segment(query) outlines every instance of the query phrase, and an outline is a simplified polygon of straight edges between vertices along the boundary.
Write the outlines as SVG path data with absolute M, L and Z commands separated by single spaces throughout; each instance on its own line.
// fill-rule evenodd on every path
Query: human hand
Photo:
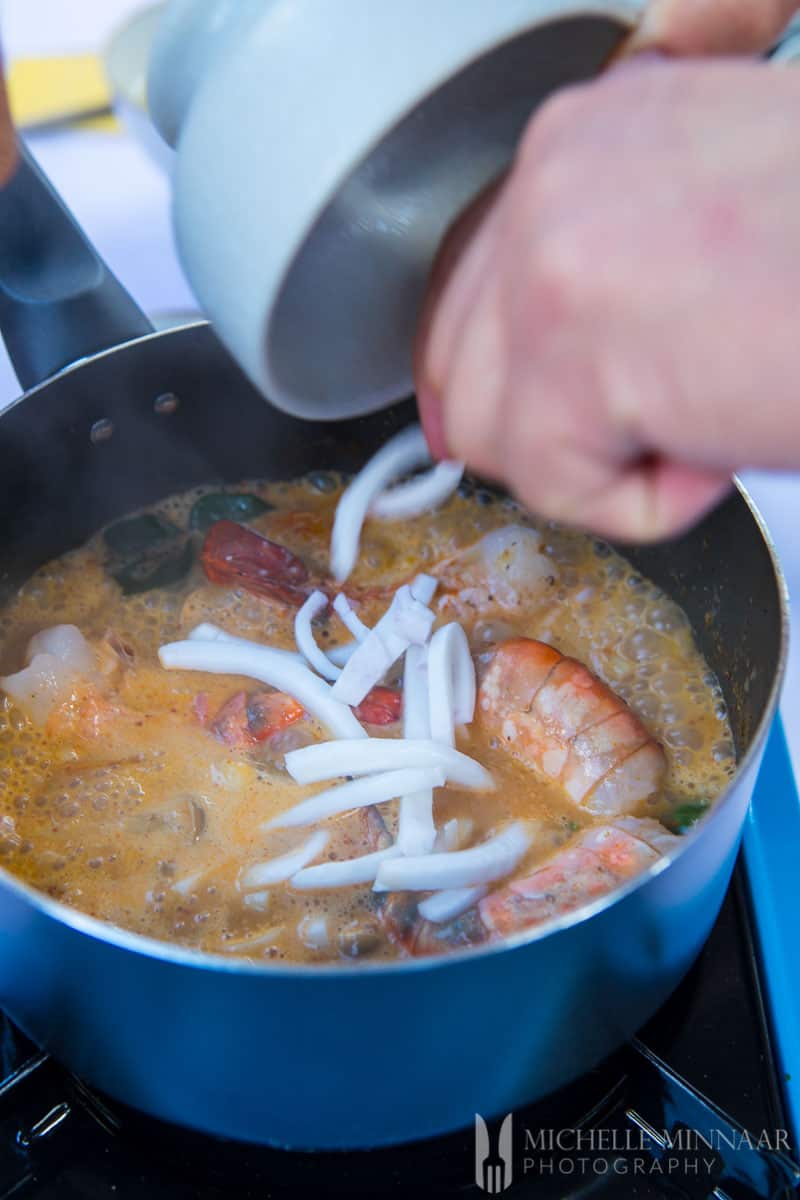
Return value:
M 674 55 L 726 54 L 756 52 L 767 49 L 777 38 L 800 5 L 797 0 L 651 0 L 640 25 L 626 47 L 627 53 L 654 49 Z
M 732 470 L 745 465 L 786 468 L 800 465 L 800 407 L 795 363 L 800 315 L 800 72 L 732 60 L 700 63 L 628 63 L 597 82 L 564 91 L 543 106 L 526 131 L 515 166 L 501 188 L 454 230 L 435 272 L 417 347 L 416 372 L 422 417 L 434 452 L 465 460 L 476 470 L 506 483 L 527 505 L 544 515 L 585 525 L 614 538 L 651 539 L 673 534 L 696 518 L 725 491 Z

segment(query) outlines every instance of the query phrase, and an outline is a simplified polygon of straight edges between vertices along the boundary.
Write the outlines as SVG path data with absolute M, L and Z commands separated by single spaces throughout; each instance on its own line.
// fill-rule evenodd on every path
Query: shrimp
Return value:
M 628 817 L 582 830 L 525 878 L 509 880 L 451 922 L 436 924 L 421 919 L 418 912 L 419 895 L 411 892 L 389 893 L 379 900 L 381 921 L 390 940 L 413 956 L 431 955 L 460 947 L 497 942 L 511 934 L 541 926 L 596 901 L 661 860 L 681 841 L 653 819 Z
M 271 644 L 294 646 L 293 623 L 295 614 L 311 592 L 318 589 L 331 599 L 340 589 L 326 574 L 313 572 L 304 560 L 286 546 L 236 522 L 225 519 L 213 523 L 206 533 L 199 559 L 208 583 L 192 591 L 183 602 L 180 619 L 181 628 L 189 629 L 207 620 L 241 636 L 268 637 Z M 358 587 L 350 585 L 347 590 L 347 598 L 367 624 L 374 624 L 394 597 L 394 587 L 382 586 Z M 270 514 L 271 528 L 278 516 L 285 517 L 279 528 L 294 532 L 294 544 L 319 530 L 320 513 L 294 513 Z M 330 609 L 321 619 L 330 619 Z
M 655 820 L 629 815 L 660 786 L 666 766 L 665 753 L 626 704 L 581 664 L 542 642 L 518 637 L 495 648 L 478 692 L 479 721 L 509 749 L 510 753 L 547 779 L 560 784 L 573 803 L 606 819 L 606 823 L 584 829 L 524 878 L 507 881 L 453 921 L 438 925 L 420 918 L 416 893 L 391 893 L 376 901 L 387 937 L 411 955 L 426 955 L 494 940 L 545 923 L 599 899 L 660 860 L 679 841 Z
M 582 664 L 540 641 L 515 637 L 495 649 L 480 687 L 477 712 L 484 729 L 504 743 L 509 752 L 543 777 L 560 784 L 571 801 L 588 812 L 609 816 L 633 812 L 660 787 L 667 766 L 664 751 L 625 703 Z
M 430 572 L 440 581 L 439 609 L 442 614 L 468 622 L 493 612 L 516 612 L 523 608 L 529 612 L 548 598 L 558 574 L 556 565 L 541 552 L 541 537 L 535 530 L 526 526 L 512 524 L 492 531 L 467 548 L 438 563 Z
M 484 898 L 479 905 L 480 918 L 490 934 L 502 937 L 543 923 L 576 910 L 608 894 L 661 859 L 664 852 L 681 840 L 670 834 L 656 821 L 644 818 L 628 818 L 623 821 L 584 830 L 552 858 L 524 879 L 513 880 Z
M 249 693 L 241 689 L 225 702 L 210 723 L 209 729 L 217 739 L 232 748 L 246 749 L 266 740 L 292 725 L 304 715 L 303 707 L 285 693 L 256 690 Z
M 291 607 L 300 607 L 311 590 L 308 585 L 308 571 L 301 560 L 284 547 L 264 537 L 253 530 L 229 520 L 220 520 L 211 525 L 206 534 L 201 551 L 201 563 L 209 581 L 216 584 L 237 584 L 256 595 L 279 601 Z

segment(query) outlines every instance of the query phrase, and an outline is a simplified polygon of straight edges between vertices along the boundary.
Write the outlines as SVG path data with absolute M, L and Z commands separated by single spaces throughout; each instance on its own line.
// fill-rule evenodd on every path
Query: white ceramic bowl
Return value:
M 410 392 L 413 331 L 430 266 L 443 233 L 468 202 L 509 164 L 523 127 L 538 103 L 558 86 L 595 75 L 643 10 L 643 0 L 384 0 L 172 0 L 155 49 L 150 75 L 150 102 L 155 122 L 178 150 L 174 178 L 174 216 L 180 252 L 190 280 L 223 340 L 256 385 L 278 406 L 298 416 L 334 419 L 372 411 Z
M 158 3 L 142 9 L 116 30 L 109 41 L 103 56 L 103 64 L 112 92 L 112 104 L 117 115 L 156 164 L 166 171 L 170 172 L 174 153 L 153 126 L 147 106 L 147 75 L 153 42 L 166 8 L 166 3 Z

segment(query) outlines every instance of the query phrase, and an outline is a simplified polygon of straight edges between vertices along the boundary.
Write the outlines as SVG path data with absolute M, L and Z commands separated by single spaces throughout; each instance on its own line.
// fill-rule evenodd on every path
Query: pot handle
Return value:
M 98 255 L 26 148 L 20 144 L 15 168 L 0 192 L 0 332 L 22 388 L 27 390 L 73 362 L 123 342 L 154 332 L 152 325 Z

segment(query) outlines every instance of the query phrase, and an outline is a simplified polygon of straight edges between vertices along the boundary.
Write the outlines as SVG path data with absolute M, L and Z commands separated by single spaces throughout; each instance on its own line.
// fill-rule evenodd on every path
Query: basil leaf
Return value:
M 680 834 L 685 834 L 706 814 L 710 806 L 707 801 L 684 803 L 674 809 L 667 822 L 670 829 L 674 832 Z
M 179 582 L 187 575 L 193 564 L 195 551 L 191 538 L 183 537 L 152 547 L 145 553 L 121 563 L 109 566 L 109 573 L 116 581 L 126 595 L 136 595 L 155 588 L 171 586 Z
M 153 514 L 144 514 L 124 519 L 108 527 L 103 533 L 105 544 L 112 553 L 121 557 L 136 556 L 156 545 L 174 537 L 180 533 L 179 529 L 169 521 Z
M 197 500 L 190 511 L 189 528 L 204 533 L 213 524 L 221 520 L 245 521 L 256 517 L 270 510 L 273 506 L 254 495 L 245 493 L 210 493 Z

